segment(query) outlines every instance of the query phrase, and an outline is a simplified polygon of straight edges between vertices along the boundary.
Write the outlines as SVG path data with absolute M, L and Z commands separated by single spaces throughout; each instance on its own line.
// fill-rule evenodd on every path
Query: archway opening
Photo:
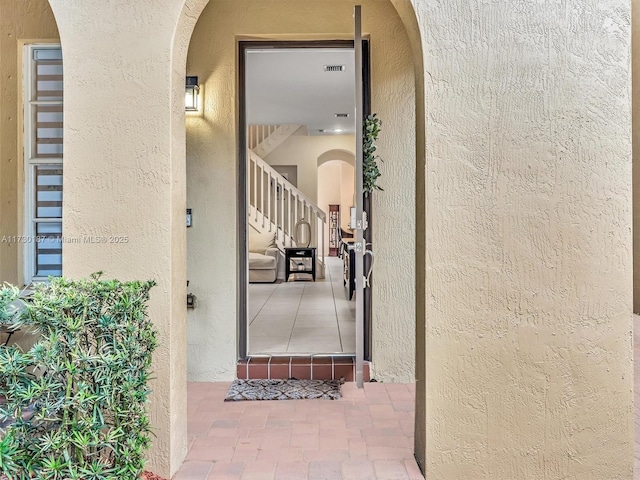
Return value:
M 191 39 L 186 74 L 200 77 L 202 90 L 202 111 L 187 118 L 187 203 L 203 228 L 189 230 L 187 240 L 190 287 L 198 296 L 198 308 L 189 314 L 189 379 L 202 381 L 227 380 L 237 376 L 238 340 L 236 324 L 240 301 L 238 287 L 231 281 L 244 266 L 237 264 L 238 252 L 246 243 L 246 238 L 229 234 L 222 236 L 218 232 L 234 232 L 244 213 L 232 199 L 238 175 L 238 133 L 232 121 L 237 117 L 236 93 L 237 42 L 242 31 L 242 39 L 347 39 L 351 20 L 351 6 L 329 9 L 327 2 L 314 2 L 315 14 L 298 15 L 293 7 L 286 16 L 279 15 L 280 8 L 271 8 L 269 14 L 280 18 L 273 22 L 264 22 L 265 11 L 229 2 L 212 2 L 201 14 Z M 388 121 L 381 142 L 381 151 L 389 168 L 382 183 L 386 193 L 372 201 L 382 220 L 375 226 L 387 240 L 381 241 L 380 273 L 376 286 L 391 295 L 392 300 L 381 308 L 379 322 L 374 323 L 372 351 L 376 374 L 385 381 L 413 381 L 416 373 L 413 358 L 416 353 L 416 328 L 420 329 L 423 321 L 416 322 L 416 291 L 393 294 L 398 282 L 394 275 L 402 274 L 404 281 L 419 286 L 416 244 L 423 236 L 414 234 L 413 225 L 424 225 L 418 218 L 423 211 L 424 186 L 416 185 L 416 173 L 425 170 L 412 159 L 424 157 L 423 107 L 418 103 L 424 98 L 420 81 L 422 71 L 420 46 L 411 45 L 419 35 L 416 22 L 407 27 L 405 18 L 413 16 L 413 6 L 408 2 L 364 2 L 363 8 L 382 9 L 400 25 L 413 32 L 394 45 L 387 28 L 379 31 L 377 23 L 387 16 L 376 14 L 369 25 L 365 19 L 365 31 L 380 42 L 377 50 L 372 52 L 372 63 L 380 68 L 374 73 L 385 87 L 377 91 L 373 84 L 372 110 Z M 389 328 L 394 328 L 393 335 L 403 339 L 395 352 L 384 347 Z M 382 321 L 392 310 L 405 319 L 399 330 Z M 399 245 L 389 241 L 399 221 L 406 226 Z M 389 52 L 400 53 L 402 68 L 386 69 L 386 59 L 399 57 Z M 394 97 L 385 94 L 384 89 L 403 85 L 411 90 Z M 309 20 L 319 15 L 335 24 L 320 28 Z M 398 265 L 397 253 L 401 250 L 407 252 Z M 418 344 L 418 360 L 423 354 L 423 344 Z M 264 24 L 276 25 L 269 32 L 263 29 Z M 408 102 L 398 105 L 397 98 L 408 98 Z M 288 9 L 288 3 L 284 0 L 281 9 Z M 237 17 L 234 12 L 241 10 L 245 13 Z M 337 36 L 336 31 L 348 32 Z M 253 36 L 245 32 L 258 32 Z

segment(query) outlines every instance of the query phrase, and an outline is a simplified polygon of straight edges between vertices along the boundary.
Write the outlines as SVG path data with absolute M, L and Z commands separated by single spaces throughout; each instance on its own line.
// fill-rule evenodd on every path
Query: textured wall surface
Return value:
M 149 467 L 163 476 L 170 476 L 178 468 L 186 453 L 186 270 L 184 112 L 184 71 L 189 34 L 205 1 L 163 0 L 144 0 L 133 3 L 96 0 L 51 0 L 61 36 L 65 71 L 65 102 L 64 237 L 69 238 L 101 238 L 100 243 L 64 243 L 63 274 L 77 278 L 102 269 L 105 276 L 123 279 L 155 279 L 158 283 L 151 293 L 150 314 L 159 332 L 159 347 L 154 355 L 155 380 L 151 400 L 151 419 L 155 433 Z M 125 242 L 113 242 L 111 237 L 127 236 Z
M 564 2 L 459 0 L 413 0 L 417 23 L 406 0 L 392 0 L 407 26 L 415 60 L 419 25 L 424 53 L 425 103 L 418 87 L 417 129 L 413 130 L 412 77 L 396 53 L 406 47 L 386 43 L 403 35 L 398 19 L 384 2 L 372 1 L 364 29 L 372 33 L 374 94 L 373 108 L 384 119 L 380 154 L 385 159 L 384 194 L 375 199 L 378 254 L 376 277 L 375 375 L 382 379 L 405 378 L 413 368 L 397 363 L 398 357 L 413 359 L 413 256 L 395 257 L 397 251 L 413 249 L 412 234 L 398 234 L 398 225 L 409 224 L 413 206 L 400 190 L 416 179 L 416 279 L 417 353 L 416 452 L 430 479 L 528 479 L 631 480 L 633 463 L 632 274 L 631 204 L 630 5 L 618 1 L 568 0 Z M 157 435 L 150 466 L 168 477 L 186 448 L 184 383 L 185 327 L 184 137 L 182 103 L 185 52 L 190 30 L 205 0 L 189 2 L 185 8 L 179 0 L 125 2 L 51 0 L 61 32 L 67 77 L 77 81 L 65 83 L 65 236 L 129 234 L 129 244 L 75 244 L 65 246 L 65 274 L 78 277 L 102 268 L 110 276 L 158 279 L 150 311 L 161 332 L 162 346 L 157 356 L 152 416 Z M 235 203 L 235 34 L 272 36 L 277 31 L 331 37 L 350 31 L 351 2 L 225 1 L 208 10 L 194 40 L 208 55 L 205 70 L 193 72 L 206 78 L 204 116 L 189 118 L 189 195 L 203 188 L 212 199 L 200 211 L 222 220 L 198 260 L 208 265 L 210 317 L 188 326 L 191 334 L 213 337 L 199 348 L 220 352 L 199 376 L 233 377 L 235 335 Z M 210 28 L 220 31 L 220 42 L 211 42 Z M 6 151 L 0 143 L 4 182 Z M 7 113 L 3 82 L 2 121 Z M 6 64 L 4 42 L 0 65 Z
M 47 0 L 26 0 L 18 2 L 14 0 L 0 0 L 0 282 L 9 282 L 16 285 L 21 284 L 23 279 L 20 248 L 23 244 L 2 240 L 5 236 L 10 237 L 23 234 L 23 222 L 21 205 L 24 192 L 23 186 L 24 168 L 22 153 L 21 95 L 22 83 L 19 67 L 22 59 L 22 44 L 27 43 L 40 43 L 56 41 L 58 33 L 54 17 Z
M 415 236 L 415 341 L 415 370 L 416 394 L 414 451 L 419 465 L 424 469 L 426 462 L 426 399 L 427 395 L 426 382 L 427 369 L 426 358 L 426 275 L 427 262 L 426 215 L 426 139 L 425 125 L 426 121 L 425 110 L 425 75 L 421 29 L 426 25 L 427 20 L 422 16 L 419 27 L 418 18 L 425 11 L 415 8 L 410 0 L 390 0 L 402 21 L 409 39 L 413 59 L 415 80 L 415 160 L 415 195 L 416 199 Z
M 632 97 L 633 153 L 633 229 L 634 233 L 633 240 L 634 278 L 633 280 L 634 290 L 633 312 L 640 313 L 640 233 L 640 188 L 640 0 L 632 0 L 632 74 L 633 80 Z
M 556 2 L 518 1 L 414 1 L 423 35 L 427 115 L 426 258 L 426 467 L 429 479 L 631 479 L 633 460 L 632 301 L 630 87 L 630 12 L 628 2 L 589 0 Z
M 198 75 L 203 86 L 204 110 L 199 114 L 187 117 L 187 149 L 188 203 L 194 210 L 194 226 L 188 230 L 188 274 L 191 289 L 199 298 L 198 308 L 189 314 L 189 376 L 195 380 L 229 380 L 235 376 L 237 334 L 236 317 L 236 275 L 237 271 L 236 212 L 236 42 L 238 38 L 324 39 L 349 38 L 353 31 L 353 2 L 337 0 L 307 1 L 281 0 L 217 0 L 210 3 L 198 21 L 190 44 L 187 70 L 190 75 Z M 415 349 L 414 297 L 415 123 L 414 71 L 407 38 L 400 20 L 392 5 L 388 1 L 371 0 L 362 2 L 363 8 L 363 31 L 371 36 L 372 108 L 384 121 L 378 151 L 383 158 L 381 183 L 386 192 L 376 193 L 374 237 L 376 256 L 374 292 L 373 367 L 375 376 L 378 380 L 413 382 Z

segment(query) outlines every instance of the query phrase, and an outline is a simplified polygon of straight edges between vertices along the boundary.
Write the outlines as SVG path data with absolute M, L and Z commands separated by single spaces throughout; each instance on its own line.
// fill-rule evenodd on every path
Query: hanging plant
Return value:
M 364 122 L 363 141 L 363 189 L 365 197 L 375 190 L 383 190 L 380 186 L 376 184 L 377 180 L 381 175 L 379 168 L 376 161 L 378 159 L 382 160 L 379 156 L 375 154 L 376 150 L 375 142 L 377 139 L 382 123 L 375 113 L 366 117 Z

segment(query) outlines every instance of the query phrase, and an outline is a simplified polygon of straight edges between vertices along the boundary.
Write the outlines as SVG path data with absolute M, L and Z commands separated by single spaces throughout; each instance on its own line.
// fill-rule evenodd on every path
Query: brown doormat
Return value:
M 224 401 L 265 400 L 321 399 L 329 399 L 333 400 L 341 398 L 341 386 L 342 382 L 338 380 L 300 380 L 292 379 L 288 380 L 268 379 L 262 379 L 242 380 L 238 379 L 233 382 Z

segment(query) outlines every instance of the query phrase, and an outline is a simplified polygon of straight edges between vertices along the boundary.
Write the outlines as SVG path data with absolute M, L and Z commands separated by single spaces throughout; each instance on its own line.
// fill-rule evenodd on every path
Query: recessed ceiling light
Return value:
M 340 133 L 344 131 L 343 129 L 339 128 L 332 130 L 336 133 Z

